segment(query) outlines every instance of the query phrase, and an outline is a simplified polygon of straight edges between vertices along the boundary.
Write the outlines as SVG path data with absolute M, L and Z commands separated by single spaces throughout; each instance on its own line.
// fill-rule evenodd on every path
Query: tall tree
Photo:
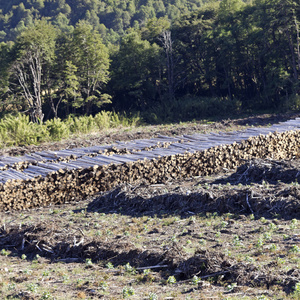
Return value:
M 110 102 L 110 96 L 102 92 L 103 87 L 109 80 L 109 67 L 110 63 L 108 49 L 102 42 L 101 35 L 94 31 L 91 25 L 81 20 L 76 26 L 70 42 L 69 55 L 68 61 L 77 69 L 75 74 L 79 83 L 79 89 L 81 92 L 81 97 L 75 98 L 73 100 L 72 105 L 77 108 L 84 107 L 86 115 L 89 113 L 93 105 L 100 107 L 105 103 Z
M 43 122 L 44 116 L 42 109 L 42 94 L 43 72 L 47 65 L 51 64 L 55 56 L 55 45 L 56 29 L 45 20 L 43 19 L 39 21 L 35 21 L 34 25 L 29 27 L 19 35 L 12 50 L 13 57 L 13 62 L 11 66 L 12 75 L 17 79 L 19 86 L 18 92 L 19 92 L 28 105 L 32 121 L 37 122 Z
M 142 40 L 139 32 L 131 32 L 122 39 L 119 51 L 113 56 L 112 68 L 112 78 L 110 86 L 115 96 L 114 99 L 116 104 L 123 109 L 133 108 L 136 109 L 144 109 L 154 103 L 152 102 L 161 97 L 162 81 L 162 49 L 155 43 L 152 44 L 148 41 Z

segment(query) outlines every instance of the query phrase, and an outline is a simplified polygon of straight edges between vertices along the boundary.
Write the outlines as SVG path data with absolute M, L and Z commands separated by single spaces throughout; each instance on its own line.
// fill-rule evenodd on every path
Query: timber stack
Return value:
M 20 157 L 0 157 L 0 210 L 20 210 L 52 204 L 59 204 L 82 199 L 100 192 L 109 190 L 123 182 L 136 183 L 142 182 L 150 184 L 166 182 L 171 179 L 208 175 L 226 169 L 232 169 L 237 167 L 246 160 L 254 158 L 292 159 L 299 156 L 300 126 L 300 118 L 266 128 L 253 128 L 241 131 L 226 133 L 197 134 L 189 136 L 171 137 L 160 136 L 156 139 L 117 143 L 113 145 L 64 150 L 56 152 L 46 151 Z

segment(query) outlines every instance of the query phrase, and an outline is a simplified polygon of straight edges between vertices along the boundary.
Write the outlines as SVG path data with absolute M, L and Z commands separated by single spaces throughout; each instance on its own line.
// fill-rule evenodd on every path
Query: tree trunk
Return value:
M 44 115 L 42 111 L 41 87 L 42 67 L 40 55 L 39 51 L 34 52 L 30 52 L 20 61 L 18 61 L 14 68 L 18 80 L 23 91 L 23 95 L 29 107 L 30 112 L 31 116 L 31 120 L 36 123 L 43 123 Z
M 171 32 L 169 31 L 163 31 L 161 40 L 163 44 L 163 47 L 165 51 L 166 55 L 166 59 L 168 76 L 169 101 L 170 99 L 170 101 L 174 100 L 175 96 L 174 95 L 174 68 L 173 49 L 173 43 L 171 37 Z

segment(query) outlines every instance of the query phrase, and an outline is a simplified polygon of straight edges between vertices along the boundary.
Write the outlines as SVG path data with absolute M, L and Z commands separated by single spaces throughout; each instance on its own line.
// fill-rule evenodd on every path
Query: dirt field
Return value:
M 191 178 L 154 185 L 135 185 L 123 184 L 112 190 L 78 202 L 26 211 L 0 213 L 0 299 L 194 299 L 300 299 L 300 190 L 298 182 L 300 175 L 300 160 L 285 161 L 253 160 L 234 170 L 208 177 Z M 206 126 L 220 130 L 237 126 L 251 125 L 250 121 L 270 124 L 270 117 L 229 121 Z M 145 133 L 133 132 L 132 136 L 141 135 Z M 185 129 L 178 129 L 177 135 Z

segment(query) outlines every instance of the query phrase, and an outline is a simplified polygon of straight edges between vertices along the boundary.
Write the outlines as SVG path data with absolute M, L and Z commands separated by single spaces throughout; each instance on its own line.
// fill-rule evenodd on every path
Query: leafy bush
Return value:
M 64 138 L 67 138 L 70 134 L 70 128 L 69 128 L 67 123 L 62 121 L 60 120 L 62 119 L 56 118 L 58 119 L 54 119 L 46 121 L 45 126 L 46 124 L 47 128 L 52 140 L 58 141 Z
M 126 114 L 127 113 L 119 114 L 115 112 L 105 111 L 101 111 L 101 112 L 96 115 L 95 114 L 94 120 L 96 124 L 97 127 L 101 130 L 101 129 L 114 128 L 121 126 L 126 127 L 133 127 L 137 126 L 141 123 L 141 119 L 139 115 L 140 114 L 133 115 L 128 117 Z
M 112 128 L 124 126 L 136 126 L 140 123 L 141 119 L 139 115 L 135 116 L 127 117 L 126 114 L 120 114 L 113 112 L 102 111 L 95 116 L 83 116 L 77 117 L 70 115 L 67 119 L 63 120 L 59 119 L 59 118 L 46 121 L 44 124 L 39 124 L 31 122 L 29 116 L 24 114 L 19 113 L 18 115 L 7 115 L 0 120 L 0 147 L 15 146 L 28 145 L 33 144 L 37 145 L 46 141 L 59 141 L 68 137 L 72 134 L 86 134 L 95 131 L 97 131 L 108 128 Z
M 19 113 L 17 116 L 7 115 L 0 121 L 0 126 L 1 142 L 4 146 L 21 145 L 38 144 L 45 141 L 49 140 L 49 133 L 46 126 L 42 126 L 38 124 L 30 122 L 29 116 Z
M 94 119 L 97 126 L 100 130 L 109 128 L 110 127 L 111 119 L 112 112 L 102 111 L 96 115 Z

